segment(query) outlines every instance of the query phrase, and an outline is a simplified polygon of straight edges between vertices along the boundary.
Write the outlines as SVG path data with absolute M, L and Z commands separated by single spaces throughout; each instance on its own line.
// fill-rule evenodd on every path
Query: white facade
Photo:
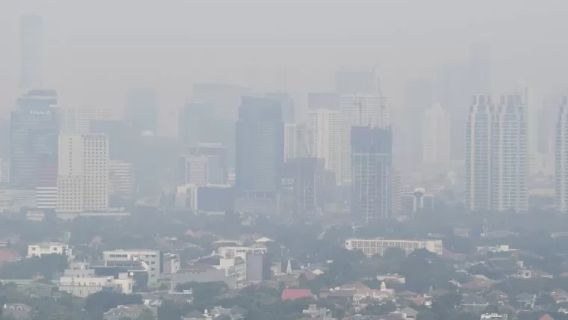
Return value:
M 555 180 L 556 206 L 557 210 L 564 213 L 568 212 L 568 104 L 566 99 L 565 99 L 560 107 L 556 129 L 555 172 Z
M 390 248 L 396 248 L 404 250 L 407 255 L 418 249 L 425 249 L 435 254 L 439 255 L 443 255 L 443 245 L 442 240 L 406 240 L 384 239 L 349 239 L 345 241 L 345 248 L 348 250 L 360 251 L 368 256 L 382 255 Z
M 134 171 L 133 164 L 125 161 L 111 160 L 109 163 L 109 191 L 110 195 L 112 195 L 130 198 L 134 192 Z
M 41 209 L 56 209 L 57 205 L 58 190 L 57 187 L 36 187 L 36 197 L 35 195 L 36 203 L 36 208 Z
M 148 279 L 149 283 L 154 284 L 157 282 L 161 273 L 161 263 L 162 263 L 160 251 L 154 250 L 114 250 L 110 251 L 104 251 L 103 256 L 104 266 L 110 266 L 123 265 L 129 262 L 140 262 L 148 273 Z
M 60 121 L 61 131 L 66 133 L 85 134 L 89 134 L 91 131 L 91 125 L 92 121 L 101 120 L 109 120 L 113 118 L 112 112 L 107 109 L 85 108 L 61 108 Z
M 308 113 L 308 126 L 311 133 L 311 156 L 317 158 L 324 160 L 324 165 L 326 169 L 332 171 L 335 175 L 338 183 L 341 182 L 339 178 L 343 176 L 342 172 L 343 168 L 342 163 L 342 153 L 343 133 L 344 128 L 340 112 L 336 110 L 322 109 L 318 109 Z
M 64 255 L 68 257 L 72 257 L 72 251 L 67 244 L 55 242 L 43 242 L 45 243 L 40 243 L 29 245 L 28 246 L 27 254 L 27 258 L 37 257 L 41 257 L 45 255 L 50 255 L 54 254 L 59 255 Z
M 99 276 L 95 275 L 95 271 L 86 263 L 72 263 L 69 269 L 65 270 L 63 275 L 59 281 L 59 291 L 65 292 L 77 297 L 85 298 L 92 294 L 105 290 L 112 290 L 124 294 L 131 294 L 133 287 L 133 279 L 126 273 L 121 274 L 116 278 L 109 276 Z
M 57 212 L 73 213 L 87 211 L 100 211 L 108 209 L 109 183 L 109 152 L 108 139 L 103 134 L 62 134 L 59 138 L 58 181 L 58 191 Z
M 434 165 L 448 164 L 450 160 L 450 118 L 448 113 L 438 102 L 425 111 L 423 122 L 422 143 L 422 160 L 424 164 L 429 165 L 436 164 Z
M 526 211 L 528 207 L 527 178 L 528 172 L 528 157 L 526 111 L 521 97 L 516 95 L 502 97 L 499 106 L 494 106 L 489 97 L 483 96 L 475 97 L 474 103 L 470 110 L 468 125 L 466 147 L 466 204 L 471 211 L 482 211 L 486 210 L 499 211 Z

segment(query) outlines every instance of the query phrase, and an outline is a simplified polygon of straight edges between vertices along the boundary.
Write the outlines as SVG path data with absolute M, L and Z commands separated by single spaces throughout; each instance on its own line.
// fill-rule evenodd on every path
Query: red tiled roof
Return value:
M 282 293 L 281 298 L 283 300 L 288 300 L 307 299 L 314 297 L 309 289 L 284 289 Z

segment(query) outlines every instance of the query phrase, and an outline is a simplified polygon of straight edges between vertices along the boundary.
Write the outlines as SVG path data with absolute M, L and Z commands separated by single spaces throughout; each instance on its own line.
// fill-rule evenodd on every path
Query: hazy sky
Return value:
M 42 15 L 46 26 L 46 46 L 44 62 L 44 80 L 46 87 L 57 88 L 64 106 L 122 108 L 129 88 L 140 86 L 156 87 L 163 107 L 161 120 L 164 124 L 174 117 L 175 111 L 190 95 L 193 82 L 214 81 L 248 85 L 259 91 L 280 90 L 292 92 L 301 104 L 306 92 L 331 89 L 334 73 L 339 67 L 378 66 L 385 94 L 390 97 L 394 108 L 400 103 L 404 81 L 416 77 L 433 77 L 441 66 L 467 61 L 470 44 L 478 42 L 490 44 L 492 51 L 495 91 L 510 90 L 521 79 L 542 93 L 562 91 L 568 86 L 568 46 L 565 33 L 568 28 L 568 2 L 564 0 L 479 0 L 475 1 L 441 0 L 340 1 L 336 0 L 202 0 L 0 0 L 0 108 L 2 116 L 12 107 L 18 94 L 19 70 L 19 19 L 22 14 L 30 13 Z

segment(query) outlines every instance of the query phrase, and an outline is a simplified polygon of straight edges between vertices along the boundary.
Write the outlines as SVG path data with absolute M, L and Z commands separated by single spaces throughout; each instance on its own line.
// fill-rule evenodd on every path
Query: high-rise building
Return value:
M 17 107 L 11 114 L 10 143 L 10 182 L 14 187 L 23 188 L 34 188 L 38 186 L 54 186 L 57 174 L 57 147 L 58 137 L 57 94 L 52 90 L 32 90 L 22 96 L 17 102 Z
M 118 160 L 110 160 L 109 163 L 109 196 L 120 199 L 129 200 L 133 198 L 134 192 L 134 187 L 135 183 L 134 178 L 134 167 L 132 163 L 124 161 Z
M 284 123 L 284 160 L 287 161 L 298 157 L 299 142 L 299 126 L 295 123 Z
M 227 152 L 225 147 L 219 143 L 200 143 L 195 146 L 188 149 L 188 153 L 180 157 L 180 175 L 181 179 L 180 183 L 185 185 L 190 184 L 197 186 L 218 185 L 226 185 L 228 173 L 227 166 Z
M 526 211 L 528 206 L 527 183 L 528 164 L 527 135 L 525 108 L 519 95 L 511 95 L 502 97 L 499 106 L 494 106 L 489 96 L 476 96 L 470 111 L 467 128 L 466 155 L 466 203 L 468 208 L 473 211 Z
M 83 134 L 91 133 L 92 129 L 92 124 L 98 121 L 103 121 L 112 120 L 113 117 L 111 111 L 107 109 L 87 108 L 61 108 L 60 113 L 60 129 L 62 132 Z
M 327 191 L 331 186 L 326 185 L 327 179 L 327 172 L 324 168 L 322 159 L 310 158 L 297 158 L 289 161 L 285 164 L 283 169 L 282 186 L 283 192 L 291 197 L 292 213 L 297 215 L 308 214 L 314 214 L 325 203 Z
M 354 127 L 351 130 L 352 174 L 351 199 L 351 210 L 354 215 L 368 222 L 373 220 L 390 217 L 392 212 L 392 184 L 393 180 L 392 161 L 392 134 L 390 128 Z
M 555 180 L 556 206 L 557 210 L 564 213 L 568 212 L 568 103 L 566 98 L 564 98 L 560 107 L 558 117 L 556 128 L 556 136 L 555 143 L 556 141 L 555 160 Z
M 57 182 L 58 190 L 57 210 L 61 212 L 76 213 L 86 211 L 98 211 L 108 209 L 109 197 L 109 162 L 108 141 L 105 135 L 97 134 L 88 134 L 84 135 L 76 134 L 62 134 L 59 138 L 59 173 Z
M 41 88 L 42 80 L 43 37 L 43 20 L 41 16 L 31 15 L 25 15 L 21 17 L 20 24 L 21 56 L 21 73 L 20 86 L 25 90 Z
M 274 192 L 280 187 L 280 175 L 283 162 L 284 138 L 284 131 L 280 104 L 270 99 L 253 97 L 243 97 L 242 104 L 239 110 L 239 119 L 236 125 L 236 187 L 238 191 L 253 192 Z
M 325 169 L 332 171 L 335 175 L 336 179 L 342 177 L 342 148 L 344 128 L 340 111 L 336 110 L 320 109 L 308 112 L 308 126 L 310 131 L 311 143 L 310 148 L 312 152 L 311 156 L 319 159 L 323 159 L 324 163 Z
M 466 204 L 469 209 L 473 211 L 480 211 L 491 210 L 492 206 L 491 196 L 492 178 L 492 145 L 493 111 L 494 107 L 489 96 L 475 96 L 470 110 L 467 127 L 466 140 Z
M 349 94 L 340 96 L 340 109 L 343 128 L 342 129 L 341 156 L 341 177 L 336 177 L 339 184 L 348 184 L 352 182 L 351 172 L 351 138 L 352 128 L 358 126 L 364 127 L 366 126 L 380 128 L 390 128 L 390 115 L 382 97 L 377 94 Z
M 450 119 L 449 115 L 439 103 L 437 103 L 428 108 L 424 113 L 422 131 L 422 163 L 428 165 L 441 165 L 448 164 L 450 160 Z
M 129 92 L 125 112 L 125 120 L 132 125 L 137 134 L 150 135 L 156 135 L 157 133 L 159 109 L 158 102 L 158 96 L 152 89 L 136 89 Z

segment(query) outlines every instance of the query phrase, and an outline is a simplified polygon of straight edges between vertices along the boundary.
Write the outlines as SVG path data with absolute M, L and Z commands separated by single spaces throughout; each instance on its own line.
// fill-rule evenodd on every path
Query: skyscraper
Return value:
M 125 113 L 125 120 L 132 125 L 137 134 L 152 135 L 157 135 L 158 117 L 159 108 L 158 103 L 158 96 L 152 89 L 137 89 L 130 92 L 129 91 Z
M 367 222 L 378 219 L 390 217 L 392 212 L 392 135 L 390 128 L 357 127 L 353 127 L 351 131 L 352 173 L 351 200 L 351 210 L 353 214 Z
M 239 110 L 239 119 L 236 125 L 236 186 L 238 191 L 267 192 L 276 192 L 280 184 L 280 173 L 283 162 L 284 132 L 280 105 L 271 99 L 252 97 L 243 97 L 241 106 Z
M 76 213 L 84 211 L 98 211 L 107 209 L 109 201 L 109 152 L 107 137 L 101 134 L 63 134 L 59 136 L 59 173 L 57 182 L 58 190 L 57 210 L 61 212 Z
M 308 112 L 308 125 L 312 142 L 311 143 L 312 157 L 324 160 L 325 169 L 332 171 L 335 175 L 336 179 L 342 177 L 342 152 L 343 132 L 344 128 L 340 112 L 336 110 L 320 109 Z
M 201 143 L 194 147 L 190 148 L 188 153 L 180 157 L 180 175 L 181 179 L 179 182 L 185 185 L 190 184 L 200 187 L 210 185 L 225 185 L 227 182 L 227 153 L 226 149 L 222 144 L 216 143 Z
M 56 92 L 52 90 L 32 90 L 22 96 L 17 102 L 17 107 L 11 114 L 10 143 L 10 175 L 11 183 L 14 187 L 25 188 L 34 188 L 38 186 L 54 186 L 57 174 L 57 154 L 58 130 L 57 97 Z
M 389 111 L 384 102 L 384 100 L 379 94 L 349 94 L 340 96 L 340 114 L 343 127 L 342 130 L 341 154 L 341 177 L 337 177 L 338 184 L 348 184 L 352 181 L 351 172 L 352 174 L 351 165 L 351 138 L 352 128 L 358 126 L 366 126 L 380 128 L 390 128 L 390 116 Z
M 466 150 L 466 202 L 470 210 L 475 211 L 491 210 L 496 211 L 526 211 L 528 207 L 527 183 L 528 165 L 526 110 L 522 98 L 518 95 L 508 95 L 501 98 L 500 104 L 496 107 L 492 105 L 489 97 L 477 95 L 471 108 L 468 124 Z
M 20 86 L 25 90 L 41 88 L 42 78 L 42 66 L 43 44 L 43 21 L 42 17 L 34 15 L 25 15 L 21 17 L 20 24 L 21 56 L 21 73 Z
M 556 137 L 555 142 L 556 146 L 555 155 L 555 180 L 556 206 L 557 210 L 564 213 L 568 212 L 568 103 L 566 98 L 564 98 L 560 106 L 556 128 Z

